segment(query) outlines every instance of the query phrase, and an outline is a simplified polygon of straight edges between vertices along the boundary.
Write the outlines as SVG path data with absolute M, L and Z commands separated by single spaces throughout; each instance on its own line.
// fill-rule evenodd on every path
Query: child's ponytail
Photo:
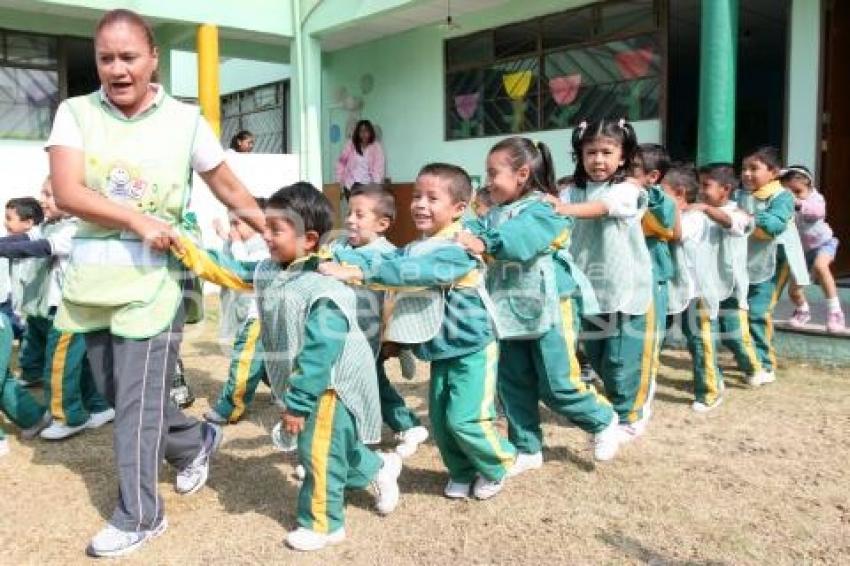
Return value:
M 544 142 L 537 142 L 536 145 L 540 154 L 540 158 L 539 176 L 537 185 L 545 193 L 553 195 L 558 195 L 554 165 L 550 149 Z
M 492 154 L 499 151 L 503 151 L 507 153 L 511 162 L 513 170 L 517 171 L 520 167 L 528 166 L 530 171 L 529 178 L 523 189 L 523 194 L 533 191 L 540 191 L 550 194 L 557 195 L 557 190 L 553 160 L 548 146 L 542 142 L 535 142 L 525 137 L 514 136 L 503 139 L 492 147 L 489 153 Z

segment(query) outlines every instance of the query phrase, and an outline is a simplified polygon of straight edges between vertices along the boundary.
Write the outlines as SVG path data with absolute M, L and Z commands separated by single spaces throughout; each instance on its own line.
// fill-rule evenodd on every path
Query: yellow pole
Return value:
M 217 26 L 210 24 L 203 24 L 198 27 L 197 36 L 198 70 L 198 97 L 202 112 L 217 135 L 221 136 L 221 119 L 219 85 L 219 55 Z

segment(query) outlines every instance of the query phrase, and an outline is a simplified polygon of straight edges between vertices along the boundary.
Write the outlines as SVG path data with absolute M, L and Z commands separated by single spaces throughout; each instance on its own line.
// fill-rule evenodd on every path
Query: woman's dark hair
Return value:
M 368 145 L 376 141 L 376 135 L 375 130 L 372 124 L 369 120 L 359 120 L 357 123 L 353 131 L 351 140 L 357 153 L 361 155 L 363 154 L 363 147 L 359 138 L 359 132 L 361 127 L 365 127 L 368 131 L 370 135 L 370 140 Z
M 106 12 L 97 23 L 94 36 L 97 37 L 103 29 L 114 24 L 123 23 L 134 26 L 142 30 L 149 48 L 152 53 L 156 50 L 157 45 L 153 31 L 151 27 L 144 18 L 137 13 L 131 10 L 120 8 Z M 151 78 L 152 82 L 158 82 L 159 78 L 158 69 L 155 69 Z
M 554 167 L 550 150 L 544 142 L 535 142 L 525 137 L 513 136 L 504 139 L 494 145 L 489 152 L 490 156 L 496 152 L 502 151 L 507 153 L 510 159 L 512 168 L 515 171 L 524 166 L 528 166 L 530 173 L 527 183 L 522 189 L 523 194 L 537 190 L 548 194 L 557 195 L 558 191 L 555 179 Z
M 20 220 L 32 220 L 35 225 L 41 224 L 44 218 L 43 210 L 38 200 L 32 197 L 20 197 L 9 199 L 4 208 L 14 210 Z
M 750 152 L 745 155 L 745 159 L 754 159 L 763 163 L 770 169 L 778 171 L 782 166 L 779 150 L 771 146 L 761 146 Z
M 600 137 L 613 139 L 621 144 L 623 164 L 619 166 L 609 181 L 613 183 L 623 182 L 632 170 L 634 157 L 637 147 L 637 137 L 631 125 L 624 119 L 617 120 L 603 119 L 589 123 L 583 122 L 573 130 L 572 137 L 573 158 L 576 164 L 575 171 L 573 175 L 575 185 L 580 188 L 585 188 L 589 179 L 583 163 L 582 154 L 582 149 L 584 145 Z
M 230 148 L 237 152 L 239 145 L 239 143 L 254 137 L 253 133 L 247 130 L 241 130 L 232 137 L 230 143 Z

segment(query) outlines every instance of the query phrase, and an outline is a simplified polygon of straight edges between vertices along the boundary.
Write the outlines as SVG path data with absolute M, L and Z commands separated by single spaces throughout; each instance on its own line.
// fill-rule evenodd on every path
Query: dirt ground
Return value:
M 781 368 L 778 383 L 754 391 L 743 387 L 738 373 L 729 370 L 726 403 L 714 413 L 699 416 L 690 411 L 691 386 L 686 355 L 665 353 L 653 420 L 646 436 L 624 448 L 612 464 L 593 465 L 583 433 L 546 412 L 544 468 L 512 480 L 498 497 L 486 502 L 444 500 L 441 494 L 446 478 L 435 447 L 429 442 L 407 461 L 401 477 L 402 501 L 395 513 L 383 519 L 371 511 L 372 497 L 366 492 L 350 492 L 347 507 L 347 542 L 315 554 L 298 554 L 282 546 L 286 531 L 293 527 L 297 487 L 292 478 L 293 463 L 271 447 L 268 432 L 278 416 L 263 385 L 246 420 L 228 428 L 206 489 L 185 498 L 172 491 L 173 469 L 164 474 L 161 485 L 170 524 L 167 533 L 124 561 L 130 564 L 284 563 L 313 564 L 745 564 L 850 563 L 850 371 L 790 365 Z M 84 546 L 111 513 L 116 492 L 111 427 L 86 432 L 63 443 L 20 442 L 12 425 L 7 425 L 12 453 L 0 460 L 0 564 L 84 563 Z M 214 339 L 213 324 L 188 334 L 183 351 L 188 375 L 198 399 L 189 412 L 200 417 L 226 377 L 227 363 Z M 421 364 L 416 380 L 401 381 L 393 362 L 390 374 L 417 413 L 426 416 L 427 366 Z

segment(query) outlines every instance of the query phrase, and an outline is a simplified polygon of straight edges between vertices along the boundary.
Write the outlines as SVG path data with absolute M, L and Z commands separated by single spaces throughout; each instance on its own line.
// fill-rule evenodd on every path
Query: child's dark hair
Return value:
M 373 200 L 374 204 L 373 209 L 376 215 L 381 218 L 387 218 L 391 223 L 395 221 L 396 213 L 395 196 L 383 186 L 379 184 L 359 184 L 355 183 L 350 192 L 349 199 L 359 196 L 364 196 Z
M 589 178 L 584 166 L 582 149 L 584 145 L 600 137 L 609 138 L 619 142 L 621 147 L 623 164 L 619 166 L 612 177 L 608 182 L 615 183 L 623 182 L 632 170 L 634 157 L 637 146 L 637 137 L 632 126 L 624 119 L 617 120 L 603 119 L 589 123 L 583 122 L 573 130 L 572 137 L 573 158 L 576 164 L 575 171 L 573 175 L 575 185 L 580 188 L 585 188 Z
M 714 162 L 699 167 L 698 172 L 699 176 L 704 176 L 716 182 L 720 185 L 734 190 L 738 183 L 734 165 L 727 162 Z
M 746 154 L 744 159 L 754 159 L 763 163 L 771 170 L 779 171 L 782 167 L 782 163 L 779 150 L 777 148 L 770 146 L 762 146 Z
M 268 199 L 265 197 L 254 197 L 256 204 L 261 210 L 265 210 L 268 205 Z
M 530 171 L 528 181 L 522 189 L 522 194 L 537 190 L 548 194 L 557 195 L 558 191 L 556 185 L 554 167 L 550 150 L 544 142 L 534 142 L 526 137 L 513 136 L 504 139 L 494 145 L 489 152 L 490 155 L 500 151 L 506 152 L 510 160 L 512 169 L 515 171 L 524 166 L 528 166 Z
M 449 186 L 449 193 L 454 203 L 460 202 L 469 203 L 472 196 L 472 187 L 471 180 L 467 172 L 461 167 L 447 163 L 435 162 L 426 165 L 420 169 L 417 178 L 427 175 L 437 177 L 447 182 Z
M 475 190 L 474 198 L 476 202 L 479 202 L 485 206 L 492 207 L 494 204 L 492 197 L 491 189 L 490 185 L 479 188 L 476 192 Z
M 14 210 L 20 220 L 32 220 L 35 225 L 41 224 L 44 219 L 44 214 L 41 206 L 38 200 L 32 197 L 20 197 L 9 199 L 6 203 L 5 208 Z
M 230 149 L 237 150 L 240 142 L 244 142 L 246 140 L 255 137 L 250 131 L 246 130 L 242 130 L 232 136 L 230 144 Z
M 634 162 L 635 167 L 639 165 L 643 170 L 646 173 L 656 170 L 660 173 L 659 182 L 663 179 L 665 175 L 672 165 L 669 155 L 662 145 L 653 143 L 647 143 L 638 145 L 635 153 Z
M 780 180 L 784 182 L 797 179 L 806 181 L 809 186 L 814 185 L 814 179 L 812 173 L 805 165 L 795 164 L 796 165 L 791 165 L 784 169 L 780 173 Z
M 362 155 L 363 148 L 359 136 L 359 131 L 361 127 L 365 127 L 370 135 L 370 144 L 376 142 L 376 133 L 374 127 L 370 121 L 365 119 L 357 122 L 352 133 L 351 141 L 358 154 Z
M 333 210 L 330 203 L 325 195 L 308 182 L 298 182 L 292 185 L 282 188 L 269 197 L 266 210 L 284 213 L 299 235 L 309 231 L 316 231 L 320 238 L 333 227 Z
M 686 202 L 691 203 L 695 203 L 697 199 L 699 188 L 698 179 L 694 167 L 690 165 L 676 164 L 668 170 L 664 180 L 667 185 L 674 188 L 681 188 L 684 192 Z

